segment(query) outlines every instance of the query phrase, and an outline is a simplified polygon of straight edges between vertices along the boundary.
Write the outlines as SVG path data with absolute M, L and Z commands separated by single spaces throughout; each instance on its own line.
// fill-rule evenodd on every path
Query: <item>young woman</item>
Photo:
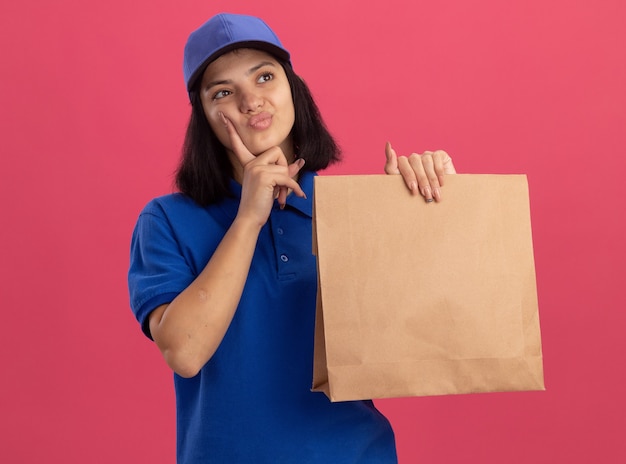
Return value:
M 180 192 L 154 199 L 142 211 L 133 234 L 129 278 L 131 306 L 146 335 L 153 339 L 174 372 L 177 407 L 177 458 L 179 463 L 396 463 L 393 429 L 370 401 L 331 403 L 323 394 L 311 392 L 313 337 L 316 290 L 316 265 L 311 250 L 312 185 L 315 172 L 339 160 L 339 150 L 323 122 L 306 84 L 293 72 L 289 54 L 271 29 L 258 18 L 220 13 L 191 34 L 185 47 L 184 74 L 193 110 L 176 179 Z M 448 154 L 441 151 L 399 158 L 387 144 L 385 172 L 403 175 L 408 188 L 428 201 L 439 200 L 443 174 L 455 172 Z

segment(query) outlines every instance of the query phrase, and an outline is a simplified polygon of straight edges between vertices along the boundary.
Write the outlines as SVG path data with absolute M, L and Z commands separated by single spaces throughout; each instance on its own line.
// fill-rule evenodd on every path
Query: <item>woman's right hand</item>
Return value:
M 292 189 L 299 196 L 305 196 L 300 186 L 293 178 L 303 165 L 303 160 L 289 165 L 281 148 L 273 147 L 257 156 L 253 155 L 244 144 L 231 121 L 222 116 L 227 129 L 235 159 L 230 161 L 239 165 L 232 166 L 242 182 L 242 196 L 237 216 L 203 270 L 190 285 L 168 304 L 157 308 L 150 316 L 150 332 L 168 364 L 175 372 L 184 377 L 194 377 L 217 350 L 231 322 L 239 303 L 254 254 L 260 229 L 266 223 L 275 199 L 281 204 L 285 204 L 288 189 Z
M 300 197 L 307 197 L 298 183 L 294 178 L 304 164 L 304 159 L 299 159 L 293 163 L 289 164 L 281 148 L 275 146 L 256 156 L 248 150 L 232 123 L 225 115 L 221 114 L 222 119 L 229 134 L 232 150 L 242 170 L 242 196 L 237 218 L 247 218 L 253 220 L 261 227 L 266 223 L 275 199 L 277 199 L 281 208 L 285 206 L 287 194 L 291 190 Z M 236 166 L 234 171 L 239 171 Z

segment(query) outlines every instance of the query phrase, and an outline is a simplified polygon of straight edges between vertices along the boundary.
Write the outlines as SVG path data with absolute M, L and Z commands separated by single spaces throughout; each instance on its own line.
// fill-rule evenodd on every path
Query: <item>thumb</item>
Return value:
M 290 164 L 288 168 L 289 176 L 291 177 L 295 177 L 296 175 L 301 169 L 305 164 L 305 160 L 301 158 L 298 158 L 294 163 Z
M 398 164 L 397 157 L 395 150 L 391 146 L 390 142 L 387 142 L 385 148 L 386 162 L 384 168 L 385 174 L 401 174 L 398 168 Z
M 305 164 L 305 159 L 300 158 L 288 166 L 289 177 L 294 178 L 300 170 Z M 283 186 L 284 187 L 279 187 L 277 198 L 279 204 L 282 209 L 286 203 L 286 200 L 288 192 L 288 188 Z M 306 197 L 303 192 L 296 192 L 297 195 Z

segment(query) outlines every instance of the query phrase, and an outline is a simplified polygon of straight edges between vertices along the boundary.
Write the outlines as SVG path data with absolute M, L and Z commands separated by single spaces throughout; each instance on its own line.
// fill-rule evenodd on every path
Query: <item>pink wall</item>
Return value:
M 0 299 L 2 303 L 0 407 L 0 461 L 10 463 L 172 463 L 174 459 L 174 402 L 171 376 L 155 347 L 142 335 L 129 310 L 125 278 L 130 233 L 139 210 L 151 197 L 169 191 L 188 112 L 181 70 L 182 48 L 188 32 L 213 13 L 223 10 L 261 15 L 274 27 L 293 54 L 295 69 L 310 83 L 330 127 L 345 148 L 345 162 L 332 173 L 381 173 L 385 140 L 391 140 L 401 153 L 442 147 L 452 154 L 459 171 L 470 173 L 527 173 L 530 184 L 547 391 L 378 401 L 396 428 L 401 463 L 626 463 L 624 387 L 626 250 L 624 159 L 626 152 L 626 3 L 621 0 L 402 1 L 368 2 L 325 0 L 314 2 L 179 1 L 152 0 L 93 2 L 3 2 L 0 8 L 1 67 L 0 106 Z

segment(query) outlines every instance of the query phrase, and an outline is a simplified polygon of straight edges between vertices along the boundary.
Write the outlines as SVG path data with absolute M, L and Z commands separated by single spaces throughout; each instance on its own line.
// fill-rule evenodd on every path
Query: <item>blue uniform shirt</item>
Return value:
M 290 195 L 283 211 L 275 206 L 261 231 L 240 303 L 225 337 L 214 355 L 195 377 L 187 379 L 174 374 L 177 408 L 177 456 L 179 464 L 220 463 L 295 463 L 361 463 L 384 464 L 397 462 L 393 432 L 386 418 L 378 412 L 371 401 L 332 403 L 321 393 L 311 392 L 316 288 L 317 283 L 315 258 L 311 250 L 313 173 L 302 173 L 300 183 L 308 199 Z M 148 315 L 159 305 L 170 302 L 193 281 L 203 269 L 234 219 L 239 205 L 241 186 L 233 181 L 230 186 L 234 197 L 207 207 L 201 207 L 185 195 L 173 194 L 152 200 L 141 213 L 133 233 L 129 277 L 131 306 L 145 333 L 149 336 Z

